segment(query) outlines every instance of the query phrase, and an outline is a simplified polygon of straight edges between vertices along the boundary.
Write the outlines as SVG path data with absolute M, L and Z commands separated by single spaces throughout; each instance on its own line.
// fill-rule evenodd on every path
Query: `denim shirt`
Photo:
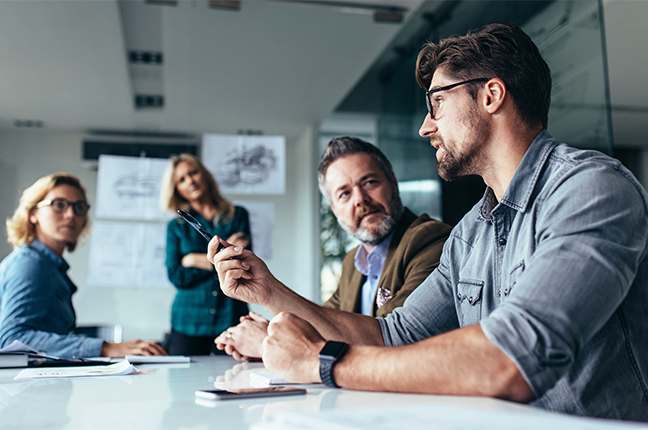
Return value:
M 39 351 L 43 351 L 48 355 L 59 357 L 95 357 L 100 355 L 103 342 L 101 339 L 70 335 L 76 324 L 76 317 L 72 302 L 72 296 L 77 289 L 67 275 L 68 264 L 41 242 L 35 239 L 31 244 L 19 246 L 0 263 L 0 347 L 8 346 L 16 339 Z
M 440 265 L 408 299 L 402 308 L 379 321 L 386 345 L 397 345 L 415 342 L 456 328 L 479 324 L 487 337 L 515 363 L 535 395 L 534 405 L 550 410 L 587 416 L 642 421 L 648 421 L 648 389 L 644 375 L 648 375 L 648 212 L 646 192 L 627 169 L 618 161 L 595 151 L 582 151 L 557 142 L 544 130 L 536 138 L 524 156 L 500 202 L 489 187 L 483 198 L 455 227 L 444 247 Z

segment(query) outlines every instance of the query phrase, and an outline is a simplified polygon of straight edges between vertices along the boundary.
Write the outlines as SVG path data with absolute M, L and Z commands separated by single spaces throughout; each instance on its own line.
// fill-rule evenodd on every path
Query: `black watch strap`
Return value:
M 334 341 L 327 341 L 327 342 L 318 355 L 319 359 L 319 371 L 322 382 L 326 385 L 333 388 L 340 388 L 335 382 L 333 376 L 333 367 L 344 355 L 349 347 L 346 343 Z
M 331 361 L 325 360 L 320 359 L 319 370 L 322 381 L 325 385 L 334 388 L 340 388 L 335 382 L 333 376 L 333 367 L 335 363 Z

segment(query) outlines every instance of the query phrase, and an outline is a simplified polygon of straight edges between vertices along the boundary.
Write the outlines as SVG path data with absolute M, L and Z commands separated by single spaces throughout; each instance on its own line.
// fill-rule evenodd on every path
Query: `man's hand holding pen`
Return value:
M 268 303 L 273 289 L 277 284 L 282 285 L 270 272 L 264 262 L 253 253 L 240 246 L 234 246 L 228 242 L 216 236 L 209 242 L 207 257 L 214 265 L 219 277 L 221 289 L 227 296 L 250 303 L 255 303 L 264 306 Z

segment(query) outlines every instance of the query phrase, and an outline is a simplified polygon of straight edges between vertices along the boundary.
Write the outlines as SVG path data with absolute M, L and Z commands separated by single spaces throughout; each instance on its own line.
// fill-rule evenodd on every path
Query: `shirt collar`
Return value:
M 558 143 L 546 130 L 542 130 L 534 140 L 523 157 L 504 194 L 500 203 L 522 212 L 525 212 L 529 204 L 533 190 L 550 154 Z M 482 217 L 489 219 L 491 213 L 498 203 L 493 190 L 487 186 L 484 196 L 482 205 L 480 209 L 480 213 Z
M 44 257 L 50 260 L 61 272 L 65 273 L 69 269 L 69 265 L 63 258 L 59 256 L 44 244 L 35 238 L 30 245 L 30 246 L 38 252 Z
M 367 252 L 366 248 L 362 245 L 359 246 L 356 252 L 355 257 L 354 264 L 357 270 L 366 276 L 368 276 L 369 270 L 369 260 L 370 256 L 378 256 L 383 263 L 389 250 L 389 246 L 394 235 L 395 229 L 393 229 L 391 233 L 385 237 L 382 241 L 371 250 L 371 252 Z

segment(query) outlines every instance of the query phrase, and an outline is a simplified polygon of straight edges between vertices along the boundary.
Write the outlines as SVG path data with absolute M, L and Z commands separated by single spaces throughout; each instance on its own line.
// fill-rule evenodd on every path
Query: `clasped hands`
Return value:
M 269 322 L 259 315 L 254 313 L 241 318 L 240 324 L 229 329 L 215 339 L 218 348 L 238 359 L 261 357 L 266 368 L 284 378 L 297 383 L 305 383 L 320 382 L 318 354 L 326 342 L 321 335 L 306 321 L 290 313 L 280 312 Z M 263 261 L 250 251 L 238 246 L 233 246 L 215 236 L 209 243 L 208 258 L 215 266 L 223 293 L 230 297 L 250 303 L 256 303 L 274 309 L 273 302 L 287 288 L 272 275 Z M 217 253 L 219 243 L 226 247 Z

